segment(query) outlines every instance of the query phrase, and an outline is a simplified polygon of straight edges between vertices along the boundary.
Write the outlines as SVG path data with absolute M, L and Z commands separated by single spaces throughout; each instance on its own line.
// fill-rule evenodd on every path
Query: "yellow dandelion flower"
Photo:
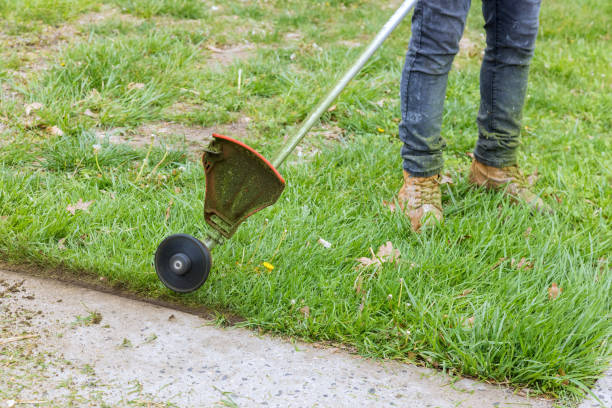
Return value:
M 384 133 L 385 131 L 384 129 L 379 127 L 378 129 L 377 127 L 377 131 L 380 133 Z
M 274 269 L 274 265 L 270 264 L 272 263 L 267 262 L 263 262 L 263 266 L 267 269 L 269 270 L 267 271 L 272 271 Z

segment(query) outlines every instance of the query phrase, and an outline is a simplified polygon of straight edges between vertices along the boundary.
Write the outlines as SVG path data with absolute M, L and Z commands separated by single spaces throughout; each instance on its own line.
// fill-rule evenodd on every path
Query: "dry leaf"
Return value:
M 530 235 L 532 231 L 532 227 L 528 227 L 524 233 L 525 238 L 528 238 Z
M 82 198 L 79 198 L 78 202 L 76 204 L 72 204 L 67 206 L 66 209 L 68 211 L 73 215 L 77 212 L 75 211 L 80 210 L 88 212 L 88 209 L 90 205 L 94 202 L 93 200 L 85 202 L 83 202 Z
M 362 257 L 357 259 L 357 261 L 361 264 L 358 266 L 362 267 L 366 267 L 373 264 L 378 265 L 380 265 L 381 264 L 379 260 L 374 257 L 372 258 Z
M 31 113 L 39 110 L 43 108 L 45 106 L 44 105 L 38 102 L 34 102 L 25 106 L 25 110 L 26 116 L 30 116 Z
M 447 174 L 443 174 L 440 179 L 439 184 L 454 184 L 452 178 Z
M 66 238 L 63 238 L 58 241 L 58 249 L 62 250 L 66 249 L 65 245 L 64 245 Z
M 146 84 L 142 83 L 136 83 L 132 82 L 127 85 L 128 90 L 139 90 L 144 88 Z
M 167 222 L 170 216 L 170 211 L 173 204 L 173 200 L 170 200 L 168 207 L 166 208 L 165 217 L 165 221 Z
M 460 297 L 464 297 L 470 294 L 474 290 L 470 289 L 467 289 L 463 291 L 459 296 Z
M 330 247 L 331 249 L 332 244 L 324 239 L 323 238 L 319 238 L 317 242 L 325 248 L 329 249 Z
M 303 317 L 309 318 L 310 314 L 310 310 L 309 306 L 304 306 L 299 309 L 299 311 L 305 316 Z
M 333 105 L 326 111 L 331 112 L 332 112 L 336 110 L 337 109 L 337 105 Z
M 63 136 L 64 134 L 64 133 L 59 127 L 55 126 L 52 126 L 47 128 L 47 131 L 51 134 L 55 136 Z
M 512 257 L 511 263 L 511 267 L 513 267 L 518 270 L 525 269 L 531 269 L 533 268 L 533 264 L 524 257 L 522 257 L 518 262 L 513 258 Z
M 380 246 L 376 254 L 375 255 L 371 247 L 370 250 L 372 257 L 371 258 L 363 257 L 356 259 L 361 264 L 356 267 L 358 268 L 367 267 L 371 265 L 382 266 L 383 263 L 393 263 L 397 261 L 400 257 L 400 250 L 394 249 L 392 244 L 389 240 L 386 244 Z
M 548 288 L 548 296 L 550 300 L 554 300 L 555 299 L 561 294 L 563 289 L 560 286 L 559 288 L 556 282 L 553 282 L 550 288 Z
M 384 262 L 390 262 L 392 263 L 397 261 L 400 257 L 400 252 L 398 249 L 394 249 L 391 241 L 387 241 L 387 243 L 379 248 L 377 253 L 377 257 L 381 259 L 383 263 Z
M 470 317 L 466 319 L 462 322 L 462 326 L 466 328 L 472 328 L 474 325 L 475 321 L 475 317 L 473 316 Z

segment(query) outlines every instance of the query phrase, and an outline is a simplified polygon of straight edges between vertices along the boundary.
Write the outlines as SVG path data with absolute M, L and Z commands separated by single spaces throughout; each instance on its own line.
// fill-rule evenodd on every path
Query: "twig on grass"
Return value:
M 135 181 L 137 182 L 139 181 L 142 174 L 143 170 L 145 166 L 148 162 L 148 159 L 152 150 L 154 142 L 154 139 L 151 143 L 144 159 L 141 166 Z
M 32 338 L 34 338 L 39 337 L 38 333 L 33 335 L 27 335 L 12 337 L 7 338 L 3 339 L 0 339 L 0 345 L 3 345 Z

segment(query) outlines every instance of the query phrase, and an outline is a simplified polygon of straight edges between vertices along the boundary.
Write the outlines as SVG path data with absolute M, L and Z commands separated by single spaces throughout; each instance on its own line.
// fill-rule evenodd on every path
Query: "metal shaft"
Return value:
M 350 69 L 346 72 L 342 78 L 311 113 L 295 135 L 292 137 L 272 161 L 273 166 L 278 168 L 292 152 L 312 127 L 327 110 L 337 97 L 347 85 L 359 72 L 371 57 L 409 12 L 415 4 L 417 0 L 405 0 L 399 8 L 379 32 L 375 38 Z

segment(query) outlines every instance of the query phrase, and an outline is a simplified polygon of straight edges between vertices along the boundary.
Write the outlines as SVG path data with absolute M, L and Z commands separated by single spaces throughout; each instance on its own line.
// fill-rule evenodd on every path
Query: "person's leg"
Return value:
M 522 112 L 526 93 L 529 65 L 533 55 L 538 28 L 538 19 L 541 0 L 483 0 L 482 8 L 485 21 L 486 39 L 487 44 L 481 69 L 480 80 L 481 102 L 477 120 L 479 131 L 479 138 L 474 153 L 476 160 L 485 165 L 500 168 L 516 165 L 516 152 L 519 142 Z
M 404 170 L 414 177 L 429 177 L 441 172 L 443 165 L 442 151 L 445 145 L 440 132 L 448 74 L 455 56 L 459 49 L 458 45 L 463 32 L 466 18 L 470 5 L 470 0 L 418 0 L 412 19 L 412 35 L 403 71 L 401 83 L 401 106 L 402 120 L 399 126 L 399 135 L 404 144 L 401 151 Z

